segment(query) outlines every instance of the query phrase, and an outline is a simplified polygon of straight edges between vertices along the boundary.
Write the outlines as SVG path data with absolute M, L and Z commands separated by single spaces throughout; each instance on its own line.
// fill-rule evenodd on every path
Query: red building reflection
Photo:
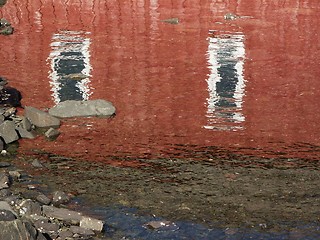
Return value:
M 131 1 L 68 1 L 10 0 L 0 11 L 0 16 L 9 20 L 15 28 L 15 34 L 8 36 L 0 36 L 0 75 L 8 77 L 10 84 L 23 92 L 23 104 L 45 109 L 54 105 L 49 78 L 50 66 L 48 59 L 50 54 L 53 35 L 61 31 L 89 32 L 91 65 L 90 88 L 92 99 L 101 98 L 111 100 L 117 108 L 117 116 L 113 120 L 93 119 L 67 119 L 61 128 L 62 133 L 56 142 L 48 142 L 41 138 L 21 142 L 21 151 L 38 148 L 61 154 L 94 159 L 103 159 L 116 153 L 130 155 L 160 154 L 164 155 L 173 151 L 174 144 L 205 146 L 219 146 L 235 150 L 241 148 L 241 152 L 270 156 L 278 155 L 319 159 L 315 148 L 320 145 L 319 130 L 320 114 L 318 114 L 320 90 L 317 85 L 320 73 L 318 66 L 320 41 L 317 35 L 320 29 L 317 16 L 320 6 L 317 0 L 283 1 L 229 1 L 202 0 L 192 1 L 143 0 Z M 207 99 L 209 95 L 206 79 L 209 73 L 207 57 L 209 29 L 221 32 L 243 32 L 246 57 L 244 64 L 245 93 L 240 113 L 246 118 L 240 131 L 225 131 L 203 128 L 207 123 Z M 228 12 L 253 18 L 241 18 L 234 21 L 227 21 L 222 18 Z M 179 24 L 173 25 L 160 21 L 172 17 L 180 18 Z

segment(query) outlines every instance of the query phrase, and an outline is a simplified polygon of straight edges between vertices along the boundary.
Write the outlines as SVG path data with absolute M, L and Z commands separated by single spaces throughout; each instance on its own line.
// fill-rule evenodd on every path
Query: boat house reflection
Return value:
M 50 63 L 51 69 L 49 75 L 51 88 L 53 93 L 52 93 L 55 103 L 57 103 L 68 100 L 87 100 L 90 94 L 90 90 L 89 86 L 90 78 L 89 78 L 91 69 L 89 48 L 90 46 L 90 39 L 87 33 L 72 31 L 61 31 L 61 32 L 54 34 L 52 38 L 51 48 L 52 50 L 48 59 Z
M 208 66 L 210 70 L 209 76 L 207 80 L 209 96 L 207 99 L 207 122 L 206 129 L 233 130 L 242 129 L 241 123 L 245 121 L 245 117 L 241 111 L 242 109 L 243 99 L 245 87 L 245 81 L 243 75 L 243 70 L 245 50 L 244 41 L 244 35 L 240 33 L 234 34 L 226 34 L 214 35 L 212 31 L 209 39 L 207 55 Z

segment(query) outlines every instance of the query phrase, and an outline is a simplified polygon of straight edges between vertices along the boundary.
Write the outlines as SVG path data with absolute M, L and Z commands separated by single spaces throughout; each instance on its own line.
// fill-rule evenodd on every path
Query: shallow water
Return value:
M 279 159 L 271 166 L 300 167 L 318 167 L 320 140 L 319 88 L 318 83 L 320 72 L 319 66 L 320 28 L 318 14 L 320 7 L 319 0 L 277 1 L 270 3 L 263 1 L 193 1 L 141 0 L 125 2 L 119 1 L 93 1 L 9 0 L 0 10 L 0 16 L 9 20 L 15 28 L 14 35 L 0 37 L 0 75 L 8 78 L 10 85 L 22 91 L 23 104 L 45 109 L 67 99 L 85 100 L 90 99 L 106 99 L 114 103 L 118 113 L 114 119 L 102 119 L 90 118 L 65 120 L 60 128 L 61 134 L 57 141 L 51 142 L 40 137 L 34 140 L 24 140 L 20 142 L 20 153 L 30 153 L 38 149 L 60 155 L 120 166 L 142 167 L 151 164 L 140 159 L 178 158 L 183 159 L 214 161 L 219 158 L 226 159 L 237 157 L 237 162 L 228 165 L 266 167 L 266 163 L 250 160 L 239 156 L 262 157 L 269 159 Z M 225 21 L 224 15 L 231 12 L 243 17 Z M 170 18 L 178 18 L 178 20 L 164 21 Z

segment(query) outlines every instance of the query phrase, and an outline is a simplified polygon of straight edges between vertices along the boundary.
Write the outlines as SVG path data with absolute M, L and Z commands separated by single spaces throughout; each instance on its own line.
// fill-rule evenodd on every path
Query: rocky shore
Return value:
M 95 236 L 102 232 L 104 225 L 103 221 L 87 216 L 82 213 L 68 209 L 65 205 L 72 199 L 71 195 L 59 190 L 52 193 L 45 194 L 38 190 L 36 186 L 32 184 L 28 184 L 32 178 L 22 171 L 18 169 L 9 162 L 1 160 L 0 165 L 0 239 L 5 240 L 14 239 L 33 240 L 58 239 L 62 240 L 73 239 L 100 239 Z M 36 167 L 42 164 L 35 160 L 32 164 Z
M 104 223 L 98 219 L 86 216 L 82 213 L 66 208 L 65 204 L 71 200 L 72 196 L 62 191 L 55 191 L 51 193 L 45 194 L 38 190 L 33 184 L 29 184 L 31 176 L 16 168 L 13 163 L 8 161 L 11 153 L 7 150 L 21 138 L 25 138 L 32 139 L 41 135 L 50 140 L 56 139 L 60 133 L 58 129 L 61 124 L 61 118 L 70 117 L 85 117 L 89 116 L 110 117 L 115 114 L 115 109 L 111 102 L 103 100 L 79 101 L 66 101 L 52 108 L 48 112 L 29 106 L 22 107 L 20 102 L 22 97 L 20 92 L 16 89 L 8 86 L 6 78 L 0 77 L 0 149 L 1 153 L 0 166 L 0 226 L 1 230 L 0 235 L 0 240 L 18 239 L 29 240 L 58 239 L 56 240 L 73 239 L 100 239 L 96 236 L 103 231 Z M 43 167 L 37 159 L 32 162 L 33 167 Z M 22 111 L 25 115 L 20 115 Z

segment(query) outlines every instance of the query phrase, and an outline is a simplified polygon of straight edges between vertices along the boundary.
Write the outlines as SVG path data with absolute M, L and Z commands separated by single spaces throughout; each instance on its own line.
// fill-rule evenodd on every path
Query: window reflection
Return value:
M 50 82 L 52 89 L 52 94 L 55 103 L 57 103 L 68 100 L 87 100 L 90 95 L 90 89 L 89 87 L 91 67 L 90 62 L 90 54 L 89 50 L 90 46 L 90 38 L 88 37 L 88 33 L 73 31 L 62 31 L 53 35 L 51 45 L 51 51 L 48 60 L 50 62 L 51 70 L 49 74 Z
M 209 76 L 207 80 L 209 96 L 207 99 L 207 122 L 206 129 L 231 130 L 243 129 L 241 123 L 245 121 L 245 117 L 242 112 L 242 108 L 245 85 L 245 81 L 243 77 L 243 69 L 245 52 L 244 39 L 244 35 L 240 33 L 234 34 L 221 34 L 217 35 L 212 31 L 209 38 L 209 44 L 207 54 L 208 66 L 210 70 Z

